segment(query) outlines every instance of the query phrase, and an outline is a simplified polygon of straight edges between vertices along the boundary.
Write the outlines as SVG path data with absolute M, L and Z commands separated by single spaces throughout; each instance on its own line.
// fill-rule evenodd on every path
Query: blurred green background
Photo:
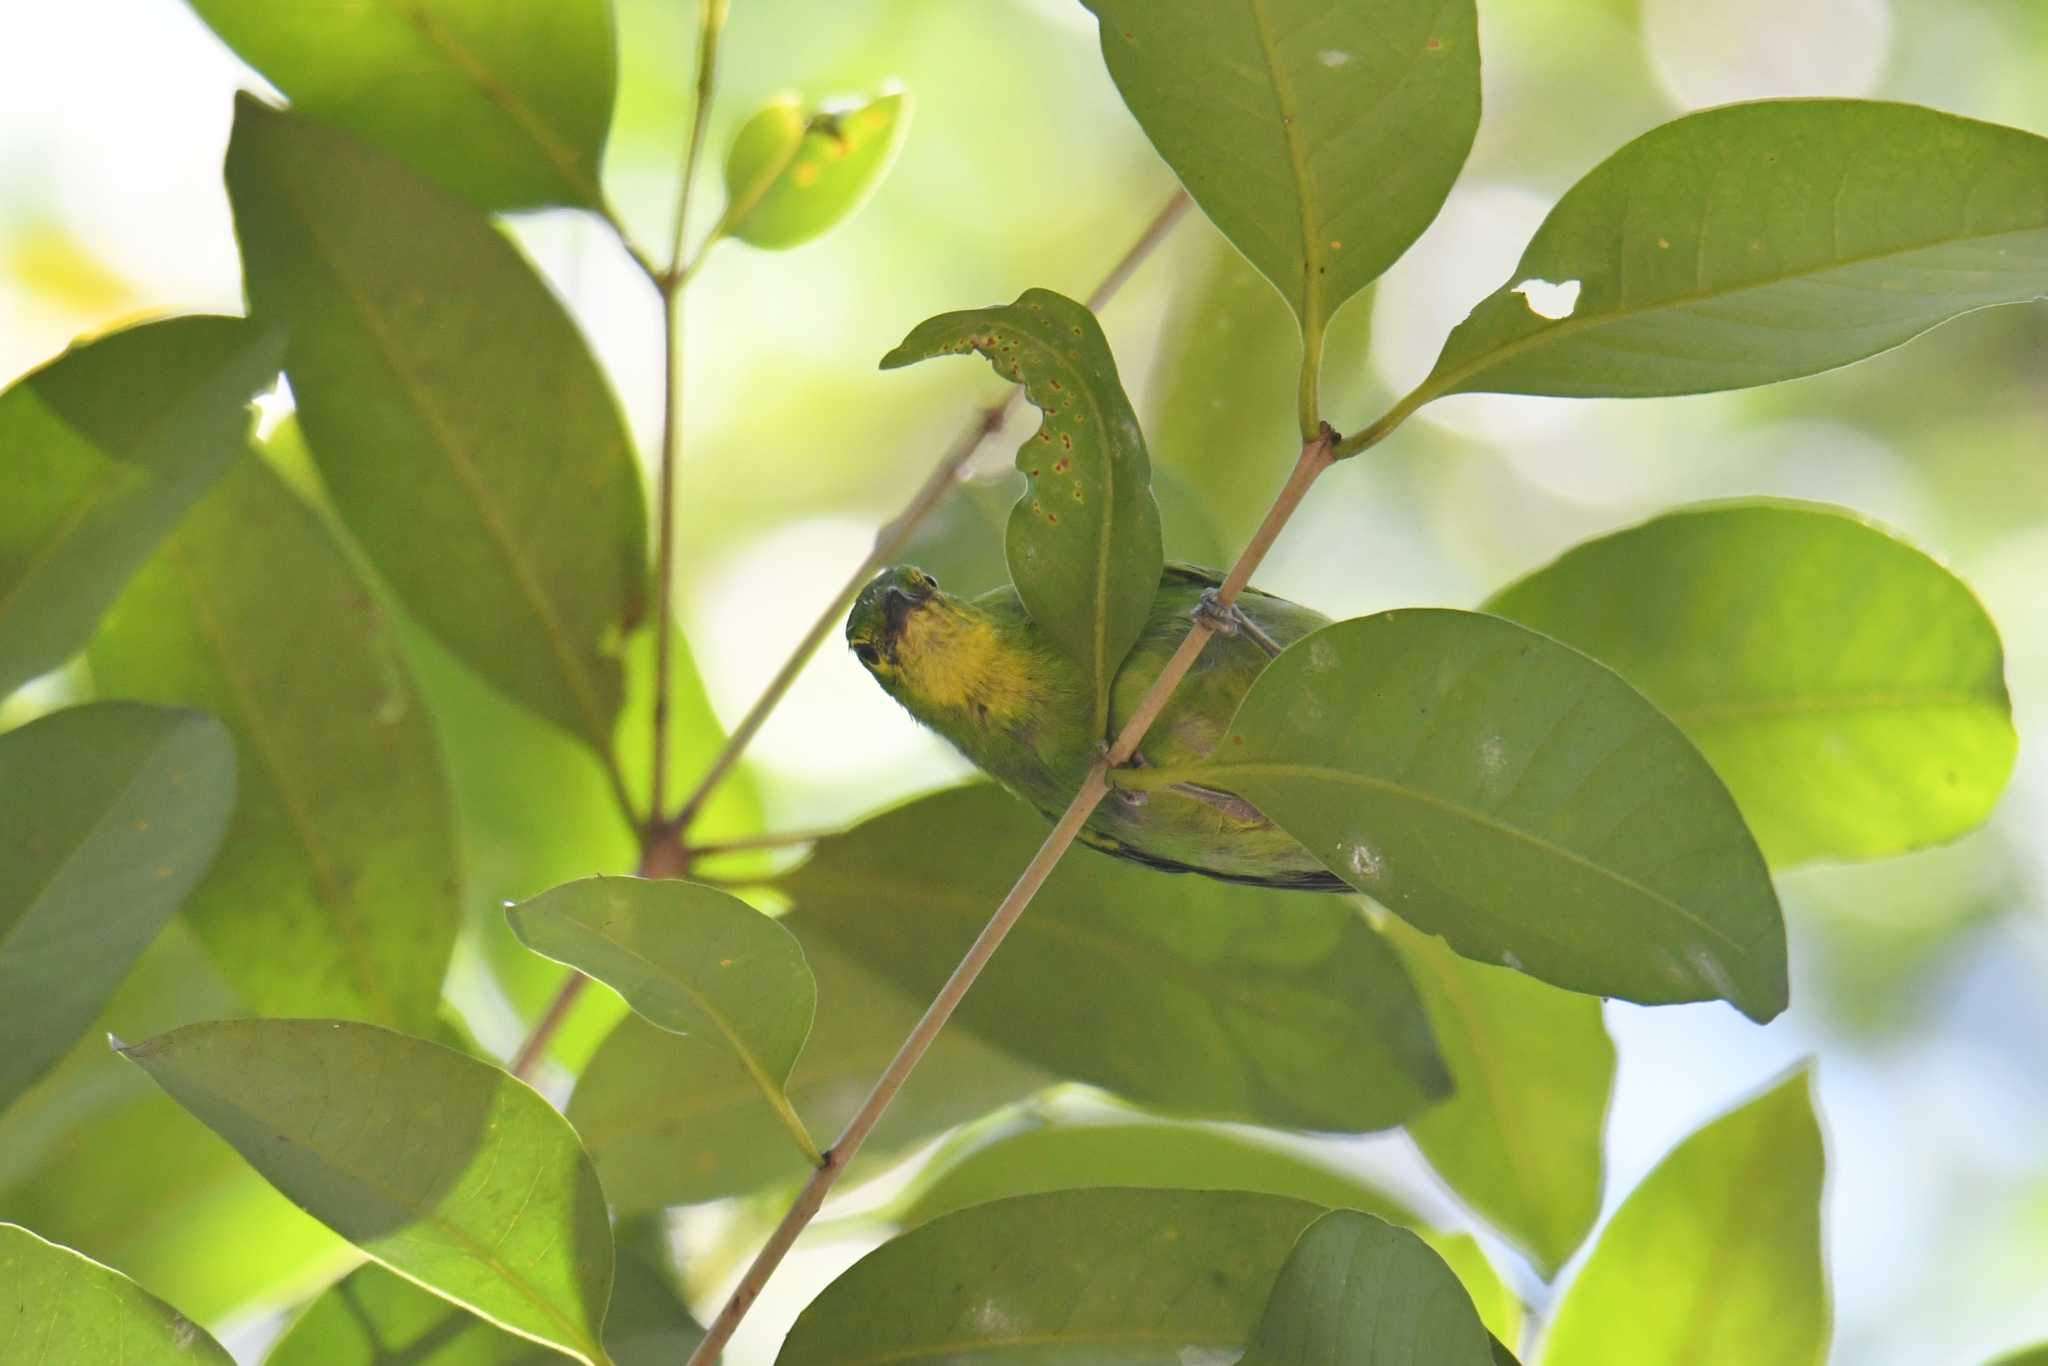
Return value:
M 1890 355 L 1820 378 L 1734 395 L 1628 403 L 1469 396 L 1434 404 L 1378 452 L 1327 480 L 1275 552 L 1261 585 L 1342 616 L 1403 604 L 1466 605 L 1575 542 L 1679 503 L 1738 494 L 1786 494 L 1859 508 L 1945 559 L 1985 598 L 2003 631 L 2023 751 L 2014 784 L 1991 826 L 1956 845 L 1874 867 L 1806 870 L 1781 878 L 1793 942 L 1794 1008 L 1761 1030 L 1721 1006 L 1608 1009 L 1622 1059 L 1610 1138 L 1609 1207 L 1681 1136 L 1800 1057 L 1815 1054 L 1831 1156 L 1827 1216 L 1838 1323 L 1834 1360 L 1847 1366 L 1974 1366 L 2000 1349 L 2048 1336 L 2048 568 L 2048 308 L 1974 314 Z M 903 157 L 871 205 L 820 243 L 783 255 L 725 244 L 689 294 L 680 615 L 716 710 L 733 721 L 974 406 L 999 392 L 978 364 L 878 373 L 875 360 L 921 317 L 1042 286 L 1084 295 L 1170 193 L 1173 184 L 1116 98 L 1077 0 L 733 0 L 711 147 L 775 93 L 818 99 L 901 80 L 918 104 Z M 1838 94 L 1907 99 L 2048 134 L 2048 3 L 2019 0 L 1481 0 L 1487 115 L 1465 175 L 1434 229 L 1339 324 L 1325 390 L 1339 427 L 1360 423 L 1425 372 L 1450 324 L 1502 280 L 1555 195 L 1622 142 L 1686 109 L 1763 95 Z M 0 380 L 9 382 L 79 336 L 167 311 L 240 311 L 239 269 L 219 172 L 234 88 L 265 89 L 177 0 L 0 4 Z M 1192 215 L 1103 317 L 1163 472 L 1171 551 L 1216 559 L 1235 548 L 1292 457 L 1293 335 L 1283 304 Z M 965 773 L 834 646 L 821 653 L 751 751 L 766 829 L 843 823 Z M 684 0 L 619 0 L 623 86 L 606 169 L 609 188 L 643 240 L 664 240 L 691 71 Z M 601 226 L 567 212 L 523 216 L 510 226 L 586 327 L 648 449 L 659 414 L 655 301 Z M 1012 444 L 987 447 L 969 493 L 935 524 L 925 556 L 957 588 L 990 573 Z M 796 1306 L 866 1245 L 828 1240 L 798 1260 L 742 1336 L 734 1360 L 765 1360 Z M 1402 1137 L 1348 1143 L 1351 1160 L 1449 1211 Z M 495 1043 L 519 1028 L 470 957 L 473 1028 Z M 685 1244 L 708 1248 L 754 1212 L 735 1206 L 686 1222 Z

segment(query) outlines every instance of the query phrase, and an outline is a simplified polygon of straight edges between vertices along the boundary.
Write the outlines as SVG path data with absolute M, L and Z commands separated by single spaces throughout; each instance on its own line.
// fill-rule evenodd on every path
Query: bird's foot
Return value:
M 1204 591 L 1196 607 L 1191 610 L 1190 616 L 1217 635 L 1233 637 L 1241 634 L 1255 643 L 1270 657 L 1277 657 L 1282 647 L 1233 603 L 1224 604 L 1218 591 L 1212 588 Z
M 1149 799 L 1149 792 L 1141 789 L 1116 786 L 1114 779 L 1115 769 L 1111 769 L 1109 775 L 1111 795 L 1121 804 L 1132 809 L 1144 807 Z M 1129 769 L 1142 768 L 1148 766 L 1142 756 L 1134 754 L 1122 767 Z M 1105 740 L 1098 745 L 1098 750 L 1106 759 L 1113 749 L 1112 744 Z

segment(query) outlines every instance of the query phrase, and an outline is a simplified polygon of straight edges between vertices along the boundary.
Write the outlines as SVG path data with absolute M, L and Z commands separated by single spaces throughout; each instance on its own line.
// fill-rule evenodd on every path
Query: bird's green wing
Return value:
M 1161 871 L 1176 873 L 1197 873 L 1218 880 L 1273 889 L 1330 892 L 1344 892 L 1352 890 L 1341 878 L 1322 870 L 1283 873 L 1269 876 L 1239 875 L 1196 866 L 1144 851 L 1084 825 L 1077 837 L 1079 841 L 1094 850 Z

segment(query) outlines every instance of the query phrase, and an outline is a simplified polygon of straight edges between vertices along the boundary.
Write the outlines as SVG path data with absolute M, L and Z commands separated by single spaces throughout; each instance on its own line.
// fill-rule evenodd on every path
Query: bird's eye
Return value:
M 854 654 L 865 667 L 874 668 L 879 662 L 879 652 L 872 644 L 862 643 L 854 646 Z
M 939 586 L 938 582 L 935 577 L 925 573 L 922 577 L 923 587 L 929 591 L 936 591 Z

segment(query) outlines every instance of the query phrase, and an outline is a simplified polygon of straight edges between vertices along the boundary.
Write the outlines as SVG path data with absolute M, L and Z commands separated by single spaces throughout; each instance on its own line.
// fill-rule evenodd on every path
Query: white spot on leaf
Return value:
M 1560 320 L 1572 317 L 1581 291 L 1581 283 L 1577 280 L 1555 283 L 1532 277 L 1513 286 L 1512 292 L 1521 294 L 1530 310 L 1539 316 L 1551 320 Z
M 1377 880 L 1383 876 L 1385 868 L 1384 857 L 1368 844 L 1361 841 L 1350 845 L 1340 846 L 1340 851 L 1352 873 L 1357 877 L 1368 880 Z
M 1328 672 L 1336 666 L 1337 660 L 1335 648 L 1327 640 L 1317 639 L 1310 644 L 1309 657 L 1311 671 L 1317 673 Z
M 1334 69 L 1348 65 L 1353 59 L 1352 54 L 1345 51 L 1332 49 L 1319 52 L 1319 59 L 1324 66 Z
M 1523 963 L 1512 950 L 1503 950 L 1500 957 L 1501 965 L 1516 971 L 1523 971 Z
M 1478 751 L 1479 763 L 1482 773 L 1489 778 L 1497 777 L 1505 770 L 1507 759 L 1505 746 L 1501 737 L 1497 735 L 1488 735 L 1481 741 Z

